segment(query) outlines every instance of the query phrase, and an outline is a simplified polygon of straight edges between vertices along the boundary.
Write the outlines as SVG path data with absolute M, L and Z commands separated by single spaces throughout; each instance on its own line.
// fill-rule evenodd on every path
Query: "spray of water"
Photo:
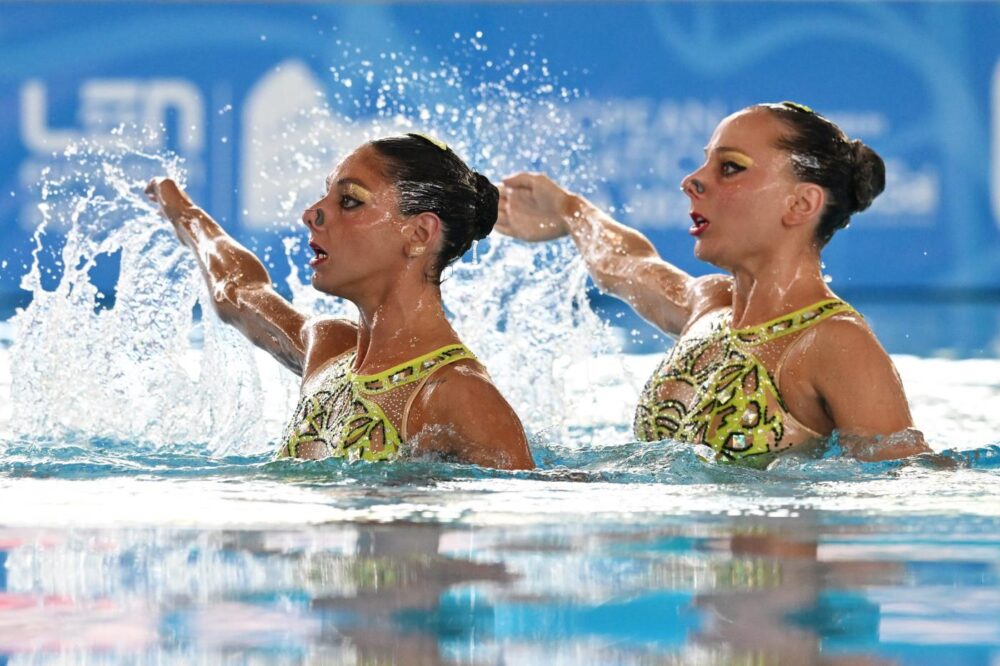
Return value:
M 245 419 L 244 411 L 259 404 L 260 387 L 245 345 L 234 343 L 234 334 L 209 315 L 200 330 L 205 354 L 192 355 L 192 312 L 203 291 L 194 261 L 143 196 L 144 185 L 153 174 L 167 174 L 184 182 L 184 172 L 176 157 L 141 152 L 143 133 L 124 134 L 115 145 L 75 144 L 63 156 L 72 167 L 42 183 L 40 208 L 43 219 L 35 233 L 35 261 L 20 285 L 34 296 L 29 307 L 14 317 L 15 342 L 10 351 L 12 371 L 12 431 L 42 442 L 78 437 L 103 437 L 164 444 L 199 441 L 219 450 L 262 439 L 257 419 Z M 90 278 L 98 263 L 116 260 L 120 262 L 113 307 L 106 307 L 109 295 L 100 292 Z M 45 252 L 59 252 L 54 274 L 42 257 Z
M 169 154 L 144 150 L 143 131 L 121 132 L 118 141 L 76 145 L 66 151 L 60 174 L 47 174 L 40 187 L 42 221 L 35 234 L 35 261 L 21 283 L 34 296 L 30 306 L 16 316 L 12 363 L 12 431 L 35 441 L 107 438 L 168 446 L 186 442 L 202 443 L 215 453 L 264 451 L 278 434 L 264 428 L 265 411 L 287 411 L 289 405 L 265 405 L 258 368 L 248 343 L 214 317 L 193 259 L 143 196 L 144 184 L 155 174 L 186 180 L 182 162 Z M 518 169 L 544 169 L 572 188 L 585 190 L 590 175 L 580 167 L 586 142 L 563 109 L 579 93 L 560 87 L 543 58 L 509 49 L 502 57 L 488 58 L 480 36 L 467 47 L 483 54 L 477 66 L 434 62 L 415 53 L 382 53 L 370 58 L 346 45 L 344 60 L 311 96 L 316 103 L 274 123 L 274 137 L 253 133 L 245 149 L 257 152 L 259 170 L 242 196 L 254 215 L 269 217 L 268 228 L 281 234 L 289 273 L 287 290 L 301 309 L 352 316 L 354 307 L 318 294 L 308 284 L 298 212 L 321 191 L 323 180 L 338 160 L 364 140 L 401 131 L 424 131 L 443 138 L 476 169 L 494 179 Z M 566 368 L 611 345 L 605 325 L 591 312 L 586 299 L 586 273 L 568 242 L 534 246 L 492 237 L 446 275 L 444 298 L 459 333 L 483 360 L 532 433 L 560 437 L 567 429 Z M 98 262 L 118 260 L 120 265 L 113 308 L 89 276 Z M 56 274 L 45 275 L 44 253 L 58 254 Z M 293 62 L 277 67 L 277 74 L 301 76 Z M 288 374 L 279 379 L 293 395 L 295 378 Z M 204 315 L 198 325 L 192 315 L 197 306 Z

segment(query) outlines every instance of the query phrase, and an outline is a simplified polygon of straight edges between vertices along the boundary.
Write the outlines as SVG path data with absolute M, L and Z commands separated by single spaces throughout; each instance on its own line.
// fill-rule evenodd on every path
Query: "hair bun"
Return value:
M 485 238 L 492 230 L 497 220 L 498 214 L 499 192 L 496 186 L 487 178 L 478 172 L 474 172 L 476 194 L 475 201 L 475 212 L 474 219 L 475 227 L 473 238 L 477 240 Z
M 855 201 L 853 208 L 854 212 L 859 212 L 868 208 L 876 197 L 885 189 L 885 166 L 881 157 L 861 141 L 854 140 L 850 142 L 854 166 L 852 177 L 852 188 Z

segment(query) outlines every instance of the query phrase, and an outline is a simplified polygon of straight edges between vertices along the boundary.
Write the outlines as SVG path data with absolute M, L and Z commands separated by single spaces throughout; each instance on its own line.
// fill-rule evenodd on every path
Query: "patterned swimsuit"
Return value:
M 285 430 L 277 457 L 344 457 L 351 461 L 364 460 L 369 462 L 395 460 L 402 454 L 406 430 L 406 418 L 413 399 L 431 374 L 451 363 L 476 357 L 462 344 L 451 344 L 373 375 L 357 375 L 350 369 L 355 359 L 355 352 L 348 352 L 328 362 L 303 383 L 300 400 L 293 416 Z
M 790 335 L 798 334 L 837 314 L 856 313 L 847 303 L 830 298 L 756 326 L 740 329 L 730 328 L 731 309 L 722 309 L 702 317 L 676 344 L 643 389 L 634 422 L 635 436 L 641 441 L 671 440 L 709 445 L 721 459 L 734 460 L 776 452 L 807 440 L 823 436 L 798 422 L 789 412 L 776 382 L 791 344 L 786 344 L 779 357 L 772 376 L 761 359 L 762 350 L 775 351 L 773 342 Z

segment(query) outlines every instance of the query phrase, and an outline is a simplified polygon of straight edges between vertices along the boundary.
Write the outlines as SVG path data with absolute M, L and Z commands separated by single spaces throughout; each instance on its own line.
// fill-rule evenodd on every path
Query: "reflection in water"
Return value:
M 178 663 L 227 659 L 240 663 L 585 663 L 827 664 L 892 662 L 947 643 L 956 655 L 954 618 L 932 611 L 947 584 L 954 598 L 975 594 L 981 613 L 966 609 L 963 627 L 980 627 L 978 650 L 989 653 L 983 631 L 1000 638 L 996 540 L 988 544 L 993 560 L 957 563 L 925 556 L 927 544 L 906 539 L 905 528 L 825 524 L 819 513 L 780 518 L 708 516 L 652 526 L 453 527 L 436 524 L 340 524 L 284 531 L 72 530 L 0 530 L 0 651 L 9 664 L 128 661 Z M 923 641 L 904 637 L 914 622 L 923 622 Z

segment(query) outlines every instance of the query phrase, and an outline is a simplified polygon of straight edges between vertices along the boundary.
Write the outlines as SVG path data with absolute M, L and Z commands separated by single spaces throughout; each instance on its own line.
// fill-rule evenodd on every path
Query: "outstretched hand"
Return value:
M 175 232 L 182 243 L 194 247 L 191 235 L 192 212 L 198 210 L 195 204 L 172 178 L 153 178 L 146 187 L 145 192 L 149 200 L 159 205 L 161 214 L 173 224 Z
M 177 184 L 172 178 L 153 178 L 146 187 L 145 192 L 149 200 L 159 205 L 161 212 L 167 219 L 174 221 L 185 212 L 195 208 L 195 204 L 190 198 Z
M 533 173 L 518 173 L 503 180 L 502 184 L 498 186 L 500 193 L 497 222 L 494 229 L 505 235 L 531 242 L 545 241 L 564 236 L 570 231 L 566 223 L 567 209 L 572 195 L 545 175 Z

